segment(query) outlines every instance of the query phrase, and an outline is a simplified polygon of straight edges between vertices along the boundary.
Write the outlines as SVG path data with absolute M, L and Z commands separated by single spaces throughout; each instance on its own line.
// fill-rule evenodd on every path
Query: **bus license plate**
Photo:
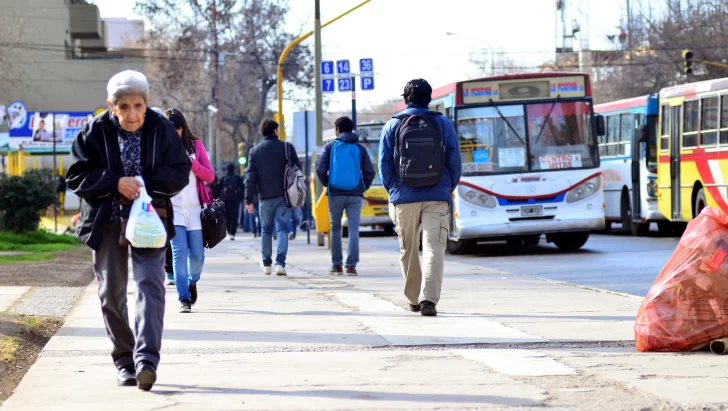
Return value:
M 523 217 L 536 216 L 542 216 L 543 214 L 543 205 L 534 205 L 532 206 L 522 206 L 521 209 L 521 214 Z

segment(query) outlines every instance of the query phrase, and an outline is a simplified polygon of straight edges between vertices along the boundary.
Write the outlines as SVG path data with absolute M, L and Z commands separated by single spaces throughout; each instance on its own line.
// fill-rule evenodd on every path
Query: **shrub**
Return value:
M 58 203 L 55 190 L 56 184 L 49 170 L 29 170 L 22 176 L 16 176 L 10 177 L 0 176 L 0 231 L 8 231 L 19 233 L 37 230 L 40 222 L 41 212 L 48 207 Z

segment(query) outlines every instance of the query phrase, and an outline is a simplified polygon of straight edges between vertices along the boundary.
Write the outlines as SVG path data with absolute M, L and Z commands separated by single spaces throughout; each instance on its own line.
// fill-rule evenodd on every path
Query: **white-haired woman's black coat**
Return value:
M 118 188 L 119 179 L 124 177 L 117 131 L 107 111 L 86 124 L 79 132 L 74 141 L 71 152 L 73 161 L 66 174 L 67 187 L 82 199 L 80 216 L 76 236 L 91 248 L 98 251 L 102 236 L 112 218 L 112 197 L 119 197 Z M 145 189 L 153 199 L 153 206 L 159 210 L 166 210 L 168 238 L 174 238 L 173 213 L 170 198 L 180 192 L 189 182 L 191 163 L 185 149 L 172 124 L 161 115 L 151 109 L 147 109 L 142 130 L 141 165 Z

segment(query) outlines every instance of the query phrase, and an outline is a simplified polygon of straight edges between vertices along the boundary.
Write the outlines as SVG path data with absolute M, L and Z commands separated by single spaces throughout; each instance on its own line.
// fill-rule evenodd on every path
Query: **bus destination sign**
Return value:
M 586 96 L 584 76 L 568 76 L 566 77 L 559 77 L 532 79 L 523 79 L 487 81 L 475 81 L 462 83 L 462 100 L 464 104 L 475 104 L 493 102 L 501 102 L 519 100 L 536 100 L 562 98 L 577 98 Z

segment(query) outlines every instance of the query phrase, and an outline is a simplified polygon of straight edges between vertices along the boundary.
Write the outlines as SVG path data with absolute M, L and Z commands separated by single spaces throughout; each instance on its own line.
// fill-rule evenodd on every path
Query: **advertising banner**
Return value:
M 93 112 L 28 112 L 23 103 L 17 101 L 10 104 L 7 109 L 9 119 L 9 148 L 52 148 L 55 140 L 56 149 L 61 151 L 69 149 L 78 131 L 93 118 Z

